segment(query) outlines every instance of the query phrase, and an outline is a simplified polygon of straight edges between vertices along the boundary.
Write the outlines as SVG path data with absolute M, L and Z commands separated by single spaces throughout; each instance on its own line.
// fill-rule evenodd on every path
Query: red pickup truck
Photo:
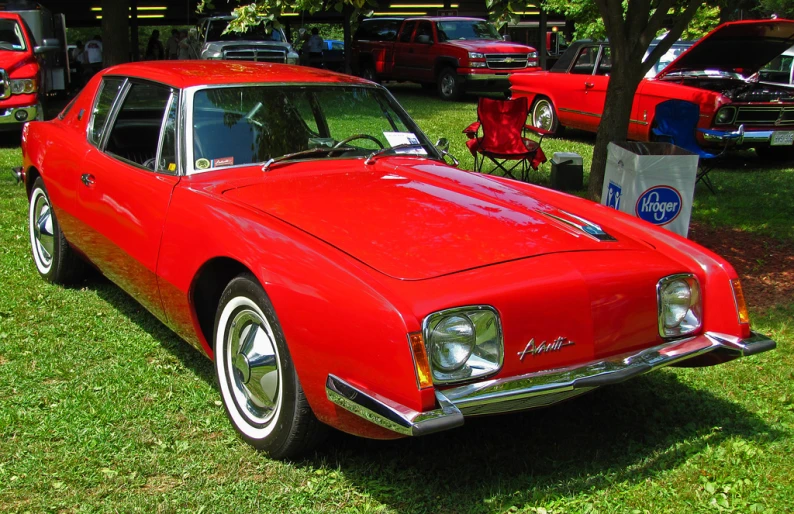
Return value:
M 508 78 L 511 74 L 538 71 L 538 54 L 533 47 L 504 41 L 493 25 L 482 19 L 455 17 L 421 17 L 417 18 L 374 18 L 362 20 L 353 38 L 352 51 L 352 63 L 358 75 L 373 81 L 392 80 L 417 82 L 428 88 L 437 88 L 439 96 L 446 100 L 456 100 L 466 92 L 507 92 L 509 88 Z

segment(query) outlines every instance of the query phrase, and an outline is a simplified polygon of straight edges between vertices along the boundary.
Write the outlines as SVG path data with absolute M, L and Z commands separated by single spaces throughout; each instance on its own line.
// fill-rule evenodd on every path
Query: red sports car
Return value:
M 744 147 L 753 148 L 763 157 L 794 160 L 794 87 L 747 78 L 753 76 L 764 66 L 794 44 L 794 20 L 775 19 L 724 23 L 682 53 L 683 47 L 675 47 L 667 54 L 675 58 L 654 77 L 642 80 L 635 95 L 629 127 L 629 138 L 640 141 L 651 141 L 656 105 L 671 98 L 690 101 L 700 105 L 700 129 L 735 130 L 744 125 Z M 605 42 L 578 41 L 571 46 L 550 71 L 511 76 L 512 95 L 528 97 L 533 125 L 548 130 L 569 127 L 596 132 L 604 109 L 607 88 L 612 67 L 610 46 Z
M 724 260 L 678 236 L 589 201 L 515 181 L 461 170 L 444 163 L 445 151 L 432 144 L 385 88 L 358 78 L 304 67 L 219 61 L 126 64 L 105 70 L 53 121 L 28 123 L 23 130 L 23 167 L 16 169 L 30 196 L 29 223 L 33 260 L 40 275 L 55 284 L 76 280 L 89 262 L 143 304 L 150 312 L 215 363 L 220 394 L 232 424 L 246 441 L 278 458 L 310 449 L 328 425 L 363 437 L 384 438 L 426 434 L 460 426 L 466 417 L 544 406 L 672 364 L 710 365 L 772 349 L 776 343 L 751 331 L 737 274 Z

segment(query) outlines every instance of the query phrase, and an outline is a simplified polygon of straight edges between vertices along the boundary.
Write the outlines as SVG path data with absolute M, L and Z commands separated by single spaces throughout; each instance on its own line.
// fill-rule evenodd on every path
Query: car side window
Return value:
M 580 51 L 571 70 L 571 73 L 576 74 L 583 74 L 592 75 L 595 67 L 598 50 L 598 46 L 585 46 Z
M 429 44 L 433 42 L 433 35 L 432 24 L 428 21 L 422 21 L 418 23 L 416 31 L 414 38 L 415 42 Z M 427 37 L 420 41 L 420 36 L 425 36 Z
M 116 98 L 120 91 L 125 79 L 109 77 L 103 80 L 93 108 L 89 126 L 88 137 L 90 142 L 97 146 L 101 145 L 100 144 L 109 115 Z
M 114 119 L 110 123 L 105 150 L 106 152 L 131 163 L 153 170 L 155 169 L 155 160 L 160 139 L 161 128 L 171 95 L 171 88 L 162 85 L 143 82 L 133 82 L 129 88 Z
M 159 154 L 156 170 L 161 173 L 172 174 L 177 174 L 177 123 L 178 115 L 179 97 L 176 92 L 172 92 L 167 111 L 163 121 Z
M 401 42 L 406 43 L 410 42 L 411 36 L 416 23 L 411 23 L 406 23 L 403 27 L 398 36 L 398 41 Z
M 608 76 L 611 72 L 612 65 L 611 56 L 611 51 L 610 47 L 603 47 L 601 57 L 599 62 L 597 71 L 596 75 Z

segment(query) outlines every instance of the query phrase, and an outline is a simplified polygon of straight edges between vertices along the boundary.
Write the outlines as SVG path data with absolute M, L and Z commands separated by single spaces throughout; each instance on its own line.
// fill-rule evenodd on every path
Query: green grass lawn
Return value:
M 122 512 L 525 512 L 529 513 L 790 512 L 794 509 L 794 328 L 794 299 L 754 316 L 754 327 L 778 340 L 778 350 L 713 368 L 664 370 L 551 408 L 526 413 L 470 420 L 462 428 L 422 438 L 378 443 L 335 432 L 316 454 L 296 463 L 275 462 L 252 450 L 236 436 L 223 411 L 214 382 L 212 365 L 110 282 L 95 276 L 76 288 L 53 287 L 39 279 L 29 253 L 26 224 L 26 198 L 7 170 L 20 161 L 20 149 L 8 141 L 0 151 L 0 500 L 1 512 Z M 730 168 L 712 173 L 719 195 L 698 189 L 693 217 L 700 222 L 737 228 L 786 241 L 792 240 L 794 169 L 763 167 L 751 156 L 742 156 Z M 464 168 L 472 165 L 460 131 L 476 118 L 474 101 L 443 103 L 412 88 L 396 88 L 397 96 L 432 138 L 448 137 Z M 583 155 L 588 168 L 594 137 L 576 133 L 571 138 L 544 141 L 546 152 L 574 151 Z M 531 179 L 546 184 L 549 168 L 546 164 Z

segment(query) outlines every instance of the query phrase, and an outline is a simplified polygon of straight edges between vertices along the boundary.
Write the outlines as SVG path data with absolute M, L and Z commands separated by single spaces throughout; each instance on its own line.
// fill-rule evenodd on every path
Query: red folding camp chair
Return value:
M 547 160 L 540 146 L 543 137 L 551 132 L 526 124 L 528 112 L 526 97 L 508 100 L 500 100 L 480 97 L 477 110 L 478 120 L 462 131 L 468 136 L 467 146 L 475 159 L 475 171 L 482 172 L 486 158 L 496 166 L 490 172 L 501 169 L 505 175 L 514 178 L 513 171 L 520 166 L 521 180 L 527 181 L 530 166 L 535 169 Z M 537 142 L 525 137 L 530 130 L 540 137 Z M 516 161 L 511 167 L 507 165 L 507 161 Z M 476 136 L 481 129 L 482 137 Z

